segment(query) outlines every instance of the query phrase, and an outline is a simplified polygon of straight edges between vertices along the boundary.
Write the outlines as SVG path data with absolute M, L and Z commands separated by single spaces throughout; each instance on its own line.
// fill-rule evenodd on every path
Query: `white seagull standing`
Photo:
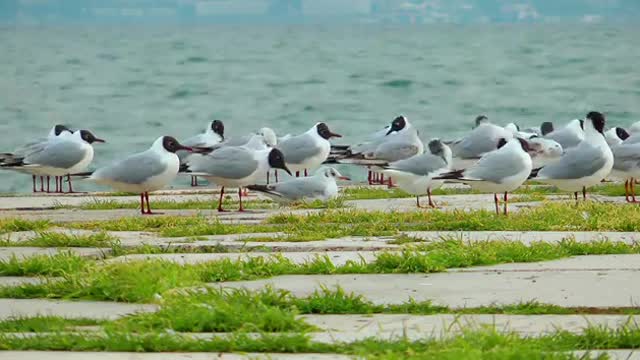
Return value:
M 42 138 L 28 143 L 18 148 L 12 153 L 6 153 L 0 154 L 0 164 L 6 164 L 16 162 L 16 158 L 23 158 L 34 152 L 40 151 L 50 142 L 58 137 L 62 138 L 73 133 L 70 129 L 63 125 L 57 124 L 49 132 L 46 138 Z M 38 192 L 36 187 L 38 174 L 40 178 L 40 192 L 45 192 L 44 185 L 44 175 L 41 176 L 35 168 L 25 169 L 15 171 L 32 174 L 33 190 L 34 193 Z M 47 176 L 47 188 L 46 192 L 50 193 L 50 176 Z M 58 177 L 55 177 L 56 183 L 56 188 L 55 192 L 61 192 L 62 188 L 58 188 Z
M 59 136 L 47 141 L 44 145 L 23 157 L 16 157 L 13 162 L 8 162 L 1 165 L 3 168 L 25 172 L 32 171 L 40 175 L 55 176 L 60 182 L 59 189 L 62 190 L 62 177 L 67 176 L 69 180 L 68 184 L 69 188 L 69 193 L 73 193 L 71 180 L 69 175 L 85 171 L 93 160 L 94 154 L 94 150 L 92 144 L 96 142 L 105 142 L 104 140 L 97 138 L 88 130 L 79 130 L 70 135 Z M 58 188 L 58 181 L 56 181 L 56 188 Z
M 314 170 L 327 160 L 331 150 L 331 146 L 329 139 L 342 136 L 332 132 L 326 124 L 321 122 L 316 124 L 306 132 L 300 135 L 290 137 L 290 138 L 279 143 L 277 147 L 282 153 L 286 162 L 287 167 L 296 172 L 296 177 L 300 176 L 300 171 L 304 171 L 306 176 L 308 170 Z
M 605 124 L 605 118 L 600 112 L 589 112 L 584 123 L 584 140 L 574 147 L 566 151 L 559 160 L 532 172 L 533 179 L 553 185 L 562 190 L 573 192 L 577 201 L 578 191 L 582 190 L 584 199 L 586 199 L 586 189 L 599 183 L 610 174 L 614 163 L 613 154 L 604 137 L 603 132 Z
M 327 201 L 337 196 L 338 192 L 337 179 L 344 180 L 351 180 L 347 177 L 343 176 L 335 169 L 331 167 L 321 168 L 312 176 L 297 178 L 286 181 L 268 185 L 248 185 L 248 189 L 260 192 L 279 202 L 291 202 L 305 200 L 316 200 Z
M 192 152 L 206 152 L 207 148 L 193 148 L 181 145 L 176 139 L 170 136 L 164 136 L 157 139 L 149 149 L 143 152 L 132 155 L 97 170 L 90 174 L 78 174 L 82 175 L 89 175 L 87 179 L 98 184 L 109 186 L 119 191 L 134 193 L 140 193 L 141 205 L 141 214 L 146 215 L 153 214 L 150 207 L 149 193 L 163 188 L 172 182 L 177 175 L 180 167 L 180 161 L 175 152 L 182 150 Z
M 431 191 L 439 187 L 443 184 L 444 180 L 434 180 L 433 178 L 446 172 L 450 169 L 452 158 L 451 150 L 448 146 L 438 139 L 433 139 L 428 144 L 429 152 L 416 155 L 407 159 L 396 161 L 384 167 L 384 172 L 395 179 L 398 186 L 403 190 L 411 194 L 416 195 L 416 203 L 418 208 L 420 208 L 419 196 L 426 193 L 428 197 L 428 206 L 435 207 L 431 197 Z
M 391 162 L 406 159 L 418 154 L 422 154 L 424 150 L 424 145 L 419 137 L 417 129 L 413 127 L 405 116 L 398 116 L 392 122 L 385 135 L 371 142 L 356 145 L 351 148 L 342 156 L 336 156 L 336 162 L 344 164 L 353 164 L 367 166 L 376 166 L 385 165 Z M 384 183 L 384 177 L 381 176 L 380 183 Z M 392 186 L 392 181 L 390 177 L 388 186 Z
M 498 193 L 503 193 L 504 207 L 503 212 L 506 216 L 508 212 L 508 193 L 516 189 L 524 183 L 531 173 L 532 167 L 532 160 L 528 153 L 529 148 L 526 140 L 518 138 L 511 138 L 510 140 L 500 139 L 498 143 L 498 149 L 484 154 L 477 162 L 467 169 L 456 170 L 434 178 L 437 179 L 442 179 L 465 183 L 482 192 L 494 193 L 494 198 L 496 214 L 500 214 Z
M 182 145 L 189 147 L 212 147 L 224 141 L 224 123 L 220 120 L 213 120 L 207 128 L 205 132 L 194 136 L 183 141 Z M 176 153 L 180 160 L 180 164 L 183 165 L 187 164 L 189 157 L 194 156 L 200 156 L 183 150 Z M 197 176 L 191 176 L 191 186 L 194 187 L 198 186 L 198 181 Z
M 211 153 L 205 156 L 196 157 L 191 159 L 188 165 L 190 172 L 204 177 L 214 183 L 222 186 L 218 206 L 218 211 L 223 212 L 222 204 L 225 187 L 234 187 L 238 188 L 239 200 L 239 211 L 244 211 L 242 203 L 242 192 L 241 188 L 249 185 L 256 184 L 261 177 L 270 169 L 282 169 L 291 175 L 281 151 L 275 148 L 262 150 L 256 150 L 246 146 L 225 146 L 216 149 Z
M 625 200 L 628 202 L 636 203 L 635 188 L 635 181 L 640 178 L 640 143 L 633 143 L 621 142 L 623 143 L 611 147 L 614 159 L 614 164 L 611 174 L 613 177 L 625 180 Z

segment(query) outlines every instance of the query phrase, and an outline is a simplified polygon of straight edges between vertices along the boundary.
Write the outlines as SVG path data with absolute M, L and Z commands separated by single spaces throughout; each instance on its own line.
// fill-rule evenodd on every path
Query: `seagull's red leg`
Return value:
M 296 177 L 299 177 L 300 176 L 300 172 L 298 171 L 296 171 Z
M 50 176 L 45 177 L 47 178 L 47 193 L 50 193 Z
M 500 214 L 499 203 L 498 195 L 495 192 L 494 194 L 494 199 L 496 214 L 498 215 Z
M 379 184 L 383 185 L 384 183 L 384 174 L 382 173 L 380 173 Z
M 217 210 L 220 212 L 224 212 L 225 211 L 222 207 L 224 192 L 224 187 L 221 187 L 220 195 L 219 200 L 218 206 Z
M 308 172 L 306 168 L 304 170 L 304 176 L 307 177 L 308 176 Z
M 154 214 L 151 211 L 151 202 L 149 202 L 149 193 L 147 192 L 145 192 L 144 195 L 145 200 L 147 200 L 147 214 L 149 215 Z
M 44 177 L 42 176 L 40 176 L 40 191 L 42 192 L 46 191 L 44 189 Z
M 370 170 L 368 170 L 368 184 L 371 185 L 372 183 L 372 171 Z
M 636 201 L 635 192 L 635 180 L 633 177 L 630 182 L 630 189 L 632 201 L 634 203 L 638 202 Z
M 239 201 L 239 212 L 244 212 L 244 210 L 242 202 L 242 188 L 240 188 L 238 189 Z
M 503 199 L 504 201 L 504 205 L 503 211 L 504 215 L 508 215 L 508 193 L 506 192 L 505 191 Z
M 421 208 L 420 202 L 419 199 L 419 194 L 418 196 L 417 194 L 416 199 L 417 208 Z
M 586 187 L 583 186 L 582 192 L 583 196 L 583 200 L 585 201 L 587 200 L 586 191 Z
M 74 193 L 72 186 L 72 183 L 70 175 L 68 173 L 67 177 L 68 183 L 68 193 Z
M 36 179 L 36 175 L 32 175 L 33 189 L 33 193 L 36 193 L 37 192 L 36 185 L 37 181 Z
M 436 208 L 436 206 L 434 202 L 432 200 L 432 196 L 431 189 L 429 188 L 427 189 L 428 201 L 429 201 L 428 205 L 433 208 Z
M 625 200 L 626 202 L 630 202 L 629 193 L 630 195 L 629 184 L 630 180 L 628 179 L 627 179 L 624 184 L 625 190 Z
M 142 193 L 140 194 L 141 208 L 141 214 L 146 214 L 145 209 L 144 201 L 145 203 L 144 193 Z
M 267 180 L 266 182 L 268 186 L 270 182 L 270 171 L 267 171 Z
M 275 178 L 276 184 L 279 180 L 278 179 L 278 172 L 279 171 L 275 170 Z
M 388 188 L 393 188 L 394 186 L 391 176 L 390 178 L 389 176 L 388 181 Z

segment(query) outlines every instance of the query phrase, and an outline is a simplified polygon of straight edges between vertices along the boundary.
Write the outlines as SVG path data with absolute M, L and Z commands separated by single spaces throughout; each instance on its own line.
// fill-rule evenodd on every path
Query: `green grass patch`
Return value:
M 24 264 L 16 259 L 0 266 L 0 275 L 52 274 L 65 277 L 61 280 L 43 284 L 30 284 L 0 288 L 0 297 L 30 298 L 35 297 L 74 298 L 131 302 L 147 302 L 171 289 L 200 285 L 204 283 L 265 278 L 280 275 L 394 273 L 424 273 L 441 272 L 447 269 L 504 263 L 545 261 L 577 255 L 602 254 L 623 254 L 640 253 L 640 245 L 604 240 L 587 243 L 579 243 L 573 240 L 565 240 L 556 244 L 537 242 L 527 245 L 517 242 L 503 241 L 466 242 L 459 240 L 443 240 L 405 248 L 400 252 L 383 252 L 373 261 L 368 263 L 363 260 L 349 262 L 340 266 L 335 266 L 328 256 L 319 256 L 302 264 L 297 264 L 278 254 L 234 260 L 226 259 L 197 264 L 184 265 L 158 260 L 129 261 L 124 263 L 79 261 L 78 265 L 62 263 L 63 256 L 50 261 L 47 257 L 25 260 Z
M 281 306 L 287 301 L 288 292 L 270 290 L 258 292 L 252 292 L 242 289 L 226 290 L 207 288 L 198 290 L 181 291 L 179 295 L 170 295 L 162 303 L 162 307 L 158 312 L 131 316 L 115 322 L 111 327 L 115 329 L 125 329 L 138 332 L 169 329 L 180 332 L 231 332 L 235 331 L 252 332 L 297 332 L 310 330 L 313 328 L 300 319 L 296 319 L 297 311 L 290 307 Z
M 368 211 L 351 209 L 341 210 L 330 210 L 306 215 L 284 214 L 275 215 L 267 219 L 267 224 L 280 225 L 294 225 L 300 227 L 312 227 L 317 224 L 332 225 L 346 224 L 369 228 L 406 230 L 497 231 L 617 231 L 635 232 L 640 230 L 640 207 L 608 203 L 585 202 L 578 205 L 567 203 L 549 202 L 541 206 L 522 209 L 507 216 L 496 216 L 494 212 L 486 210 L 470 211 L 455 210 L 449 211 L 423 211 L 401 212 Z
M 576 350 L 611 349 L 635 349 L 640 347 L 640 331 L 634 324 L 615 329 L 593 326 L 586 329 L 580 334 L 574 334 L 564 331 L 559 331 L 538 337 L 521 336 L 515 333 L 506 333 L 491 327 L 480 330 L 465 330 L 461 324 L 459 332 L 444 338 L 414 341 L 400 335 L 398 339 L 385 341 L 373 339 L 369 339 L 352 343 L 340 343 L 329 345 L 312 342 L 308 336 L 303 334 L 285 335 L 263 334 L 256 337 L 248 334 L 234 333 L 228 336 L 203 339 L 180 334 L 157 332 L 134 334 L 123 331 L 110 331 L 105 333 L 87 334 L 47 334 L 31 337 L 18 337 L 0 334 L 0 350 L 47 350 L 72 351 L 186 352 L 263 352 L 286 353 L 336 353 L 353 355 L 370 359 L 493 359 L 497 360 L 520 359 L 579 359 L 568 352 Z
M 17 218 L 10 218 L 8 219 L 0 219 L 0 234 L 15 232 L 28 231 L 41 231 L 47 229 L 52 224 L 47 220 L 25 220 Z
M 55 332 L 72 330 L 72 327 L 79 326 L 93 326 L 100 325 L 104 322 L 92 319 L 68 319 L 60 317 L 50 316 L 39 316 L 35 317 L 12 318 L 0 321 L 0 332 Z
M 157 200 L 152 203 L 153 209 L 164 210 L 213 210 L 217 209 L 217 199 L 209 200 L 188 200 L 184 201 L 164 200 Z M 105 200 L 97 199 L 93 199 L 78 206 L 61 206 L 61 208 L 77 208 L 85 210 L 103 210 L 126 209 L 139 209 L 141 204 L 137 201 L 123 202 L 109 199 Z M 277 207 L 271 200 L 245 200 L 242 205 L 247 209 L 269 209 Z M 227 196 L 223 202 L 223 207 L 233 208 L 239 206 L 239 202 Z
M 100 233 L 84 235 L 77 235 L 54 232 L 39 232 L 35 237 L 22 241 L 0 240 L 0 246 L 50 247 L 111 247 L 119 244 L 119 240 L 116 238 L 104 232 Z
M 62 276 L 83 273 L 91 262 L 71 252 L 64 251 L 52 256 L 44 255 L 35 256 L 24 259 L 20 259 L 14 255 L 9 259 L 0 261 L 0 276 L 34 276 L 38 275 L 55 276 Z

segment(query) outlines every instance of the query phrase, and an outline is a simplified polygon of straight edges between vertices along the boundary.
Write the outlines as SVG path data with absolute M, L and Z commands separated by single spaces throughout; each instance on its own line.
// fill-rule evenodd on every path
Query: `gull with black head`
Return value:
M 170 136 L 162 136 L 157 139 L 147 151 L 134 154 L 98 169 L 92 173 L 78 174 L 98 184 L 109 186 L 119 191 L 140 194 L 141 208 L 141 214 L 146 215 L 153 214 L 150 207 L 149 193 L 162 189 L 172 182 L 177 175 L 180 167 L 180 161 L 176 153 L 182 151 L 201 153 L 211 150 L 207 148 L 195 147 L 188 147 L 181 144 L 174 138 Z
M 304 171 L 306 177 L 308 169 L 312 171 L 321 165 L 329 156 L 331 149 L 331 144 L 329 140 L 336 137 L 338 138 L 342 136 L 331 131 L 325 122 L 321 122 L 316 124 L 306 132 L 297 136 L 293 136 L 277 144 L 277 148 L 281 151 L 286 160 L 286 164 L 288 168 L 296 173 L 296 177 L 300 177 L 300 172 Z
M 218 206 L 218 211 L 224 211 L 222 205 L 225 187 L 231 187 L 238 188 L 239 202 L 239 211 L 244 211 L 242 203 L 242 187 L 255 184 L 263 177 L 266 172 L 272 169 L 281 169 L 292 175 L 286 164 L 284 154 L 276 148 L 270 149 L 257 150 L 248 146 L 223 146 L 204 156 L 196 157 L 192 158 L 189 163 L 187 172 L 204 177 L 211 182 L 221 186 L 220 196 Z
M 204 132 L 187 139 L 181 144 L 188 147 L 212 147 L 219 144 L 225 140 L 224 133 L 224 123 L 220 120 L 213 120 L 209 125 Z M 180 160 L 180 164 L 183 165 L 187 164 L 189 157 L 199 155 L 183 150 L 176 153 Z M 198 181 L 197 176 L 191 176 L 191 186 L 193 187 L 198 186 Z

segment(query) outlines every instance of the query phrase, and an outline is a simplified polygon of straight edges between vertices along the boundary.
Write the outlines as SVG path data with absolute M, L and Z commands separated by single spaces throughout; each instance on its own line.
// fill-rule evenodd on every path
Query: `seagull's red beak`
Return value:
M 348 177 L 346 176 L 345 176 L 339 176 L 338 179 L 348 181 L 352 180 Z

